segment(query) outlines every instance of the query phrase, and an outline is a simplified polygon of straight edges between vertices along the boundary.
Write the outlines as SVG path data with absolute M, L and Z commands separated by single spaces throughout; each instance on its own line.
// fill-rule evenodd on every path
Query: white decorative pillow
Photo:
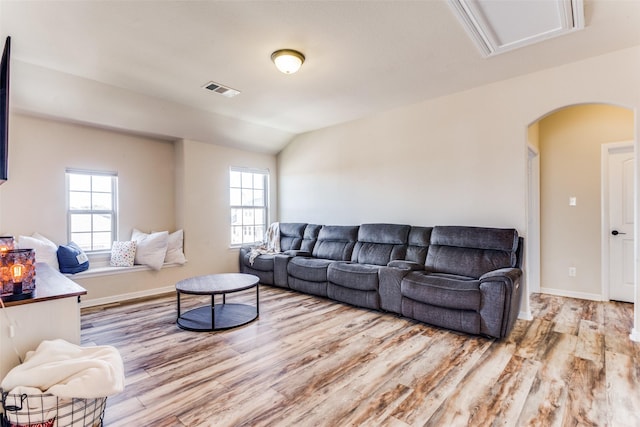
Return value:
M 186 259 L 183 250 L 183 230 L 181 229 L 169 234 L 167 251 L 164 262 L 167 263 L 179 264 L 182 265 L 186 263 Z
M 18 241 L 18 248 L 23 249 L 33 249 L 35 253 L 36 262 L 43 262 L 50 265 L 58 271 L 59 267 L 57 255 L 57 245 L 45 237 L 35 232 L 32 236 L 19 236 Z
M 134 228 L 132 235 L 132 240 L 136 242 L 135 264 L 140 264 L 147 265 L 156 270 L 160 270 L 164 262 L 168 245 L 168 232 L 166 231 L 148 234 L 135 229 Z
M 110 265 L 114 267 L 132 267 L 134 263 L 136 251 L 136 246 L 137 246 L 135 241 L 114 241 L 112 245 L 111 254 Z

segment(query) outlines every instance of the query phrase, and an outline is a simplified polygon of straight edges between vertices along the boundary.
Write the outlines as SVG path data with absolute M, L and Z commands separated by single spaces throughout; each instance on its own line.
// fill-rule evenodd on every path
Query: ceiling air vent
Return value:
M 217 93 L 229 98 L 231 98 L 241 93 L 240 91 L 230 88 L 214 82 L 209 82 L 203 86 L 203 88 Z
M 488 57 L 572 32 L 584 28 L 584 11 L 583 0 L 541 0 L 515 1 L 475 0 L 448 0 L 449 5 L 481 52 L 483 56 Z

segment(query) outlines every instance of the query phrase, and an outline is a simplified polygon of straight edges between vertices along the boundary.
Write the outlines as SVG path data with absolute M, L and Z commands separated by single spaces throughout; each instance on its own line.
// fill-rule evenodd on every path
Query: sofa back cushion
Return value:
M 470 277 L 477 278 L 490 271 L 502 268 L 517 266 L 518 232 L 514 229 L 507 229 L 472 227 L 454 226 L 435 226 L 432 232 L 425 265 L 428 271 L 453 274 Z
M 280 223 L 280 246 L 282 251 L 293 250 L 300 250 L 302 241 L 305 229 L 307 224 L 303 223 Z
M 312 253 L 318 238 L 319 233 L 322 226 L 314 224 L 308 224 L 304 231 L 303 239 L 301 245 L 300 250 Z
M 409 225 L 387 224 L 364 224 L 359 226 L 358 236 L 358 240 L 355 245 L 352 256 L 351 261 L 362 264 L 386 265 L 393 260 L 404 259 L 406 254 L 408 235 L 411 227 Z
M 408 245 L 405 260 L 415 262 L 421 265 L 425 265 L 429 245 L 433 228 L 431 227 L 426 227 L 412 226 L 408 238 Z
M 319 232 L 318 237 L 312 253 L 313 257 L 326 259 L 346 261 L 350 260 L 354 246 L 357 240 L 358 230 L 359 226 L 331 226 L 323 225 Z

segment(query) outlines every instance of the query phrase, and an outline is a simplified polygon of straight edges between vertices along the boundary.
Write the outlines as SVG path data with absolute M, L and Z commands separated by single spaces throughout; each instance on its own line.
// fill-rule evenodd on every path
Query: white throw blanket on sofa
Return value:
M 279 222 L 273 222 L 268 228 L 264 238 L 263 243 L 259 246 L 252 248 L 249 257 L 249 262 L 252 266 L 256 257 L 263 254 L 275 254 L 281 252 L 280 241 L 280 237 Z

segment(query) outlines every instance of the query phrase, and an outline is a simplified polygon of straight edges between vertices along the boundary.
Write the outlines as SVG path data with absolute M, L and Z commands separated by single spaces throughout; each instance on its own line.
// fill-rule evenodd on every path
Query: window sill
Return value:
M 91 267 L 85 271 L 73 274 L 65 274 L 68 278 L 75 279 L 88 278 L 130 273 L 142 271 L 156 271 L 145 265 L 135 265 L 131 267 L 114 267 L 107 265 L 105 266 L 101 266 Z M 172 263 L 163 264 L 162 269 L 182 266 L 182 264 Z

